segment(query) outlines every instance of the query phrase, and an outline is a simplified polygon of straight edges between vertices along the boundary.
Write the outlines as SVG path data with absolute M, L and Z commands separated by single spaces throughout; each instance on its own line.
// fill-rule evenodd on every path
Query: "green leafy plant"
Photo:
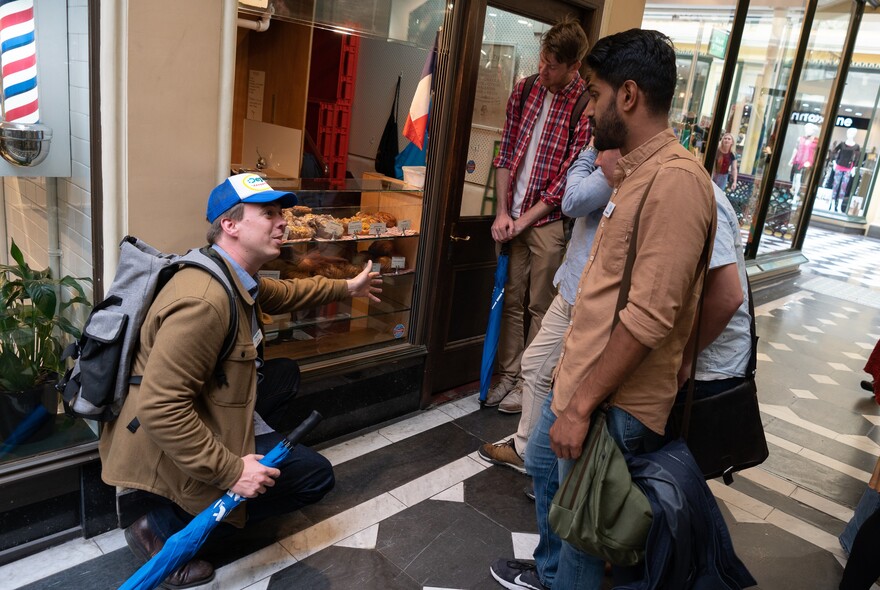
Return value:
M 52 380 L 59 373 L 63 372 L 62 352 L 68 340 L 80 337 L 82 331 L 66 317 L 65 312 L 73 306 L 80 305 L 91 307 L 81 283 L 91 279 L 66 276 L 60 279 L 53 278 L 49 269 L 36 271 L 27 264 L 21 251 L 13 240 L 10 250 L 14 265 L 0 265 L 0 391 L 13 392 L 25 391 Z

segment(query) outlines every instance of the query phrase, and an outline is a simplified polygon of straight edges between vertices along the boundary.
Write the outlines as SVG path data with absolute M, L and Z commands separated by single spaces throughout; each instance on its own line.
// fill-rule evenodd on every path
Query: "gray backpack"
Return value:
M 131 369 L 139 344 L 141 327 L 148 310 L 158 293 L 177 271 L 188 266 L 195 266 L 208 272 L 222 284 L 229 298 L 230 318 L 229 327 L 215 371 L 216 380 L 222 385 L 227 383 L 222 368 L 235 343 L 238 320 L 235 289 L 228 269 L 217 252 L 209 247 L 189 251 L 184 255 L 164 254 L 140 240 L 127 235 L 120 244 L 120 256 L 115 276 L 104 300 L 93 308 L 84 327 L 82 338 L 65 349 L 64 358 L 76 359 L 73 367 L 69 369 L 56 387 L 61 392 L 67 413 L 72 416 L 99 421 L 112 421 L 118 417 L 130 385 L 140 383 L 141 376 L 131 375 Z

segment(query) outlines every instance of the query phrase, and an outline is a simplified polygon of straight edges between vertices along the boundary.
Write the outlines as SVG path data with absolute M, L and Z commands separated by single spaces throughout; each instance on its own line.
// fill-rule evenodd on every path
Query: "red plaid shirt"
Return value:
M 565 187 L 567 170 L 582 148 L 588 144 L 590 137 L 590 127 L 587 116 L 582 115 L 575 130 L 576 137 L 564 162 L 571 112 L 580 95 L 586 91 L 586 85 L 577 72 L 574 79 L 554 96 L 537 150 L 536 157 L 521 211 L 525 212 L 540 199 L 556 208 L 550 214 L 536 222 L 533 226 L 541 226 L 561 218 L 560 206 Z M 505 168 L 511 171 L 508 189 L 508 211 L 512 208 L 514 190 L 517 180 L 517 173 L 527 152 L 530 140 L 548 89 L 536 80 L 523 106 L 519 108 L 525 78 L 516 84 L 507 104 L 505 125 L 498 155 L 493 163 L 496 168 Z

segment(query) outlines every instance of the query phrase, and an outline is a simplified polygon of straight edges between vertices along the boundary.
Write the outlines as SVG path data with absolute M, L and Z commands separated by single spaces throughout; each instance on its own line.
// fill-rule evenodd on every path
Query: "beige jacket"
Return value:
M 250 328 L 253 308 L 261 319 L 261 311 L 274 315 L 347 298 L 346 282 L 319 277 L 297 280 L 261 279 L 257 304 L 230 271 L 238 294 L 238 332 L 234 348 L 223 368 L 229 384 L 221 387 L 213 376 L 229 322 L 229 301 L 223 286 L 202 269 L 188 268 L 178 272 L 161 291 L 150 308 L 141 329 L 140 342 L 132 373 L 144 376 L 141 385 L 132 385 L 118 419 L 104 426 L 99 448 L 103 465 L 102 478 L 107 484 L 145 490 L 170 499 L 191 514 L 199 513 L 235 483 L 244 469 L 241 457 L 254 452 L 253 414 L 256 396 L 256 351 Z M 242 527 L 245 519 L 244 510 L 235 510 L 226 521 Z M 136 416 L 141 425 L 133 434 L 127 427 Z

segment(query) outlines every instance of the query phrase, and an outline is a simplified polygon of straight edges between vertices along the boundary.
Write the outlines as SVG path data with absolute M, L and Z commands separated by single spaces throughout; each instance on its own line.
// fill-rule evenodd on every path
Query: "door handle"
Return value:
M 450 239 L 453 241 L 468 241 L 472 238 L 469 235 L 465 236 L 461 237 L 463 236 L 450 235 Z

